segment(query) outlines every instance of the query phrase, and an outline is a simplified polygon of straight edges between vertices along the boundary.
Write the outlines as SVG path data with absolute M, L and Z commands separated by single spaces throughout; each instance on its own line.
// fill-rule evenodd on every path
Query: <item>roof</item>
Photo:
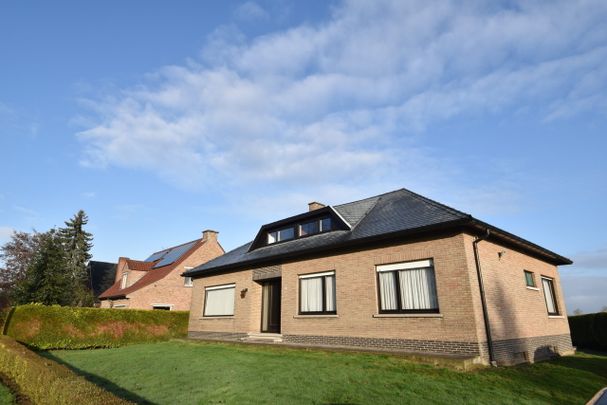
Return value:
M 126 297 L 127 295 L 144 287 L 160 280 L 170 273 L 187 257 L 194 251 L 206 242 L 202 239 L 195 240 L 153 253 L 150 257 L 143 261 L 133 260 L 128 258 L 124 258 L 124 262 L 130 270 L 137 271 L 143 271 L 147 273 L 133 284 L 123 289 L 121 287 L 121 280 L 117 280 L 114 284 L 99 296 L 100 299 L 105 299 Z
M 470 215 L 405 189 L 394 191 L 360 200 L 330 207 L 350 225 L 350 229 L 333 231 L 256 248 L 252 241 L 183 274 L 187 276 L 202 276 L 223 271 L 231 271 L 248 266 L 265 265 L 310 254 L 316 254 L 341 248 L 350 248 L 372 242 L 407 237 L 430 231 L 464 227 L 478 233 L 483 233 L 489 228 L 494 237 L 554 264 L 571 264 L 570 260 L 521 238 L 474 218 Z M 305 219 L 307 215 L 315 215 L 315 211 L 291 217 L 291 219 Z M 287 222 L 285 219 L 262 227 L 263 230 L 270 225 Z
M 97 261 L 92 260 L 88 262 L 89 284 L 94 296 L 96 297 L 101 293 L 111 286 L 115 279 L 116 263 Z

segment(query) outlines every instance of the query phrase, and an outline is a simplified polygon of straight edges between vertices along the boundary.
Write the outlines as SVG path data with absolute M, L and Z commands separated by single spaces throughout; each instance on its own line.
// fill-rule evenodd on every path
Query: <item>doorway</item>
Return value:
M 261 332 L 268 333 L 280 333 L 281 325 L 281 278 L 273 279 L 262 282 L 262 317 Z

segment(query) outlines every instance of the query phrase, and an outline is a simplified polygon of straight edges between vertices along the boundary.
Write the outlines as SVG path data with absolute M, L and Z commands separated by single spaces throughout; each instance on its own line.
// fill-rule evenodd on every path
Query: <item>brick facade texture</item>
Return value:
M 204 263 L 222 254 L 223 250 L 219 244 L 216 238 L 210 238 L 187 257 L 172 270 L 167 276 L 153 283 L 131 293 L 127 295 L 126 299 L 103 300 L 101 303 L 101 308 L 107 308 L 118 305 L 125 305 L 125 308 L 136 309 L 153 309 L 153 305 L 169 305 L 172 310 L 189 311 L 191 306 L 192 288 L 184 285 L 184 278 L 180 275 L 189 267 L 195 267 Z M 121 269 L 120 266 L 117 270 L 116 280 L 121 279 L 123 271 L 129 271 L 128 281 L 131 286 L 138 278 L 131 280 L 131 273 L 146 273 L 140 271 L 136 272 L 126 269 Z
M 331 346 L 345 346 L 361 348 L 476 356 L 483 362 L 488 362 L 487 344 L 471 235 L 461 233 L 429 240 L 397 243 L 392 245 L 289 262 L 279 264 L 282 282 L 281 307 L 281 332 L 285 343 Z M 553 277 L 560 313 L 566 314 L 557 270 L 555 266 L 490 241 L 483 241 L 478 244 L 487 297 L 491 328 L 498 361 L 504 364 L 537 360 L 536 351 L 545 346 L 557 348 L 559 355 L 573 352 L 566 316 L 548 317 L 539 275 Z M 191 337 L 204 338 L 205 334 L 244 334 L 261 331 L 261 281 L 255 281 L 263 271 L 253 268 L 235 272 L 220 274 L 194 279 L 189 328 Z M 399 316 L 382 316 L 378 311 L 377 265 L 425 259 L 433 258 L 440 314 L 411 314 Z M 337 316 L 316 316 L 298 315 L 299 275 L 335 270 Z M 234 316 L 207 319 L 202 316 L 205 286 L 236 283 Z M 539 291 L 526 288 L 523 270 L 534 271 Z

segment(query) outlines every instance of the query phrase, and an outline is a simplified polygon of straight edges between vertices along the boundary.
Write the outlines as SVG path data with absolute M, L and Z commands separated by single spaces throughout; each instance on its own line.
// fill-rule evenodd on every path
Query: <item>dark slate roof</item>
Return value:
M 264 264 L 294 257 L 300 255 L 351 246 L 381 239 L 412 234 L 424 231 L 460 226 L 469 226 L 481 231 L 490 229 L 493 234 L 511 243 L 520 245 L 524 248 L 557 264 L 570 264 L 570 260 L 474 218 L 470 215 L 437 202 L 405 189 L 401 189 L 376 196 L 332 207 L 351 226 L 351 230 L 339 230 L 260 247 L 250 250 L 252 241 L 183 274 L 189 276 L 194 276 L 240 268 L 251 265 Z
M 116 263 L 97 261 L 90 260 L 88 264 L 89 285 L 95 297 L 99 296 L 104 291 L 114 283 L 116 270 Z

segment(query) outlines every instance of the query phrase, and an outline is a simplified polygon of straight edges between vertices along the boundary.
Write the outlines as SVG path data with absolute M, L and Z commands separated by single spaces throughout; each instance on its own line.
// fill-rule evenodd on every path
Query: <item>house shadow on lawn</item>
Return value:
M 48 352 L 38 352 L 39 355 L 60 364 L 65 366 L 75 373 L 83 377 L 92 383 L 99 386 L 104 389 L 125 400 L 144 405 L 154 405 L 154 403 L 141 397 L 136 394 L 117 385 L 111 381 L 104 378 L 77 368 Z

